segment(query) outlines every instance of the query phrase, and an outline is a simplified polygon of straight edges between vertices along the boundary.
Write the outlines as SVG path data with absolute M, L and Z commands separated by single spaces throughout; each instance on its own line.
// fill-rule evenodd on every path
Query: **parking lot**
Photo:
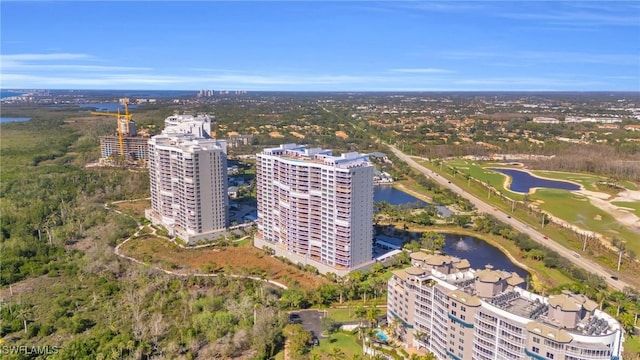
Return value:
M 310 332 L 311 334 L 319 339 L 322 337 L 322 330 L 321 319 L 324 315 L 324 311 L 312 310 L 300 310 L 300 311 L 289 312 L 289 323 L 298 323 L 302 325 L 305 330 Z

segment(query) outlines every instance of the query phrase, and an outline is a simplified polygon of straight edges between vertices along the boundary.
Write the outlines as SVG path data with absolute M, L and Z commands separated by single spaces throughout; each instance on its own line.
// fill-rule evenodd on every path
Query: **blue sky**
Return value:
M 82 89 L 126 89 L 323 91 L 556 90 L 587 91 L 640 91 L 640 2 L 601 1 L 581 2 L 533 1 L 499 2 L 424 1 L 350 2 L 290 1 L 286 2 L 206 1 L 187 2 L 155 1 L 134 2 L 126 1 L 97 2 L 93 1 L 3 1 L 0 6 L 1 88 Z

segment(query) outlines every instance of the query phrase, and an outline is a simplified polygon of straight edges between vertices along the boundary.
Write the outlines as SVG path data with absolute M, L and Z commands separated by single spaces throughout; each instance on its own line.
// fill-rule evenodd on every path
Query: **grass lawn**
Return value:
M 640 354 L 640 338 L 637 336 L 631 337 L 627 336 L 625 339 L 624 348 L 625 352 L 629 354 Z
M 579 227 L 610 236 L 615 236 L 627 242 L 628 247 L 639 253 L 640 251 L 640 242 L 637 241 L 638 235 L 630 229 L 623 226 L 612 216 L 603 210 L 590 204 L 587 198 L 573 193 L 562 190 L 548 189 L 539 189 L 531 199 L 541 199 L 544 202 L 539 206 L 543 210 L 569 222 Z
M 348 322 L 357 321 L 353 314 L 354 310 L 350 308 L 342 309 L 329 309 L 327 310 L 330 318 L 334 319 L 337 322 Z
M 633 213 L 634 212 L 637 216 L 640 216 L 640 202 L 612 202 L 612 204 L 617 206 L 627 208 L 634 209 Z
M 599 176 L 587 174 L 565 172 L 547 171 L 531 171 L 531 173 L 537 176 L 547 178 L 559 180 L 564 180 L 581 184 L 586 190 L 595 191 L 604 191 L 596 184 L 599 182 L 606 181 L 607 178 Z
M 236 246 L 245 246 L 251 244 L 252 244 L 253 237 L 248 236 L 248 237 L 242 240 L 237 241 L 234 243 L 238 245 Z
M 496 163 L 484 163 L 482 167 L 476 162 L 465 160 L 454 160 L 445 162 L 446 166 L 454 167 L 461 173 L 469 175 L 473 178 L 489 184 L 497 189 L 504 189 L 503 185 L 508 177 L 509 176 L 487 169 L 487 167 L 504 167 L 504 165 Z M 464 178 L 459 175 L 455 176 L 457 177 Z
M 639 190 L 638 184 L 635 183 L 631 181 L 622 181 L 621 184 L 625 187 L 630 190 Z
M 345 354 L 340 357 L 345 359 L 352 358 L 355 354 L 362 355 L 363 353 L 362 346 L 356 342 L 356 335 L 352 335 L 349 333 L 340 332 L 332 334 L 331 338 L 320 339 L 320 343 L 319 346 L 313 348 L 310 353 L 312 358 L 313 354 L 318 354 L 321 356 L 333 353 L 335 347 L 339 349 Z

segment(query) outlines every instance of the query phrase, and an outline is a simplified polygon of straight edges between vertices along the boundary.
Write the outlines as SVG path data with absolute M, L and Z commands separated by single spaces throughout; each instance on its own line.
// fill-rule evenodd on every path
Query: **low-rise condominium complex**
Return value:
M 558 360 L 621 360 L 623 333 L 621 325 L 613 317 L 598 309 L 598 304 L 582 295 L 573 294 L 567 291 L 546 297 L 529 292 L 524 289 L 525 280 L 516 274 L 494 269 L 489 264 L 485 269 L 473 270 L 467 260 L 443 255 L 430 255 L 420 252 L 411 253 L 412 267 L 395 271 L 388 283 L 388 323 L 398 327 L 396 332 L 407 347 L 423 349 L 433 353 L 440 359 L 510 360 L 515 359 Z
M 329 150 L 293 144 L 286 144 L 275 148 L 266 149 L 257 155 L 257 173 L 258 231 L 253 244 L 260 248 L 267 246 L 293 261 L 316 267 L 322 273 L 332 272 L 343 275 L 372 261 L 373 212 L 373 174 L 374 168 L 367 155 L 354 152 L 335 156 Z

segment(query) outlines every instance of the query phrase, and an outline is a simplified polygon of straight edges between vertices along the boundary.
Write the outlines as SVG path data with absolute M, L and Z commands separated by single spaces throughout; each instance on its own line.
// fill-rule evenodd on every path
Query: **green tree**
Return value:
M 620 314 L 621 308 L 623 308 L 625 304 L 626 296 L 622 291 L 615 291 L 610 295 L 610 299 L 613 300 L 617 307 L 616 310 L 616 315 L 614 316 L 618 317 Z
M 444 246 L 445 242 L 444 235 L 436 233 L 432 231 L 427 231 L 422 234 L 421 239 L 421 243 L 422 247 L 432 251 L 438 251 Z
M 375 327 L 377 323 L 377 319 L 380 314 L 380 309 L 374 306 L 371 306 L 366 309 L 366 319 L 369 323 L 371 327 Z
M 294 358 L 298 358 L 308 352 L 309 348 L 309 344 L 312 339 L 311 334 L 304 329 L 301 324 L 289 324 L 284 327 L 283 332 L 287 342 L 288 350 Z
M 24 333 L 26 334 L 28 329 L 27 326 L 33 315 L 32 311 L 30 307 L 23 307 L 18 310 L 16 317 L 22 320 L 23 321 Z
M 420 251 L 421 247 L 421 244 L 418 242 L 414 240 L 404 244 L 403 247 L 403 248 L 412 252 L 416 252 Z
M 359 322 L 360 322 L 360 326 L 362 326 L 362 322 L 366 319 L 367 315 L 367 310 L 364 306 L 360 305 L 354 309 L 354 315 Z

